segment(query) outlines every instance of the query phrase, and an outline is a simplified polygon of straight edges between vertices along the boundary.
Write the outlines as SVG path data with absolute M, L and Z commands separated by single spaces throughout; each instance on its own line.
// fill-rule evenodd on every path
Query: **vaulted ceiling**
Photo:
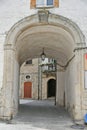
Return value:
M 56 59 L 57 60 L 64 63 L 73 55 L 72 52 L 73 54 L 74 45 L 74 41 L 72 37 L 68 31 L 67 31 L 63 28 L 51 25 L 46 25 L 40 26 L 40 25 L 38 26 L 33 27 L 29 28 L 25 29 L 27 30 L 22 31 L 22 32 L 18 37 L 16 41 L 17 50 L 20 63 L 21 64 L 27 59 L 32 58 L 36 58 L 40 57 L 40 56 L 42 52 L 43 47 L 45 52 L 45 53 L 47 57 Z

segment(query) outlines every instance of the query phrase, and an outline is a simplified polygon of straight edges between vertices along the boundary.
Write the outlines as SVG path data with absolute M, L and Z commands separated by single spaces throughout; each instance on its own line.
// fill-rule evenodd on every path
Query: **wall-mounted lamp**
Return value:
M 41 55 L 42 62 L 43 61 L 44 61 L 46 57 L 46 54 L 44 52 L 44 47 Z

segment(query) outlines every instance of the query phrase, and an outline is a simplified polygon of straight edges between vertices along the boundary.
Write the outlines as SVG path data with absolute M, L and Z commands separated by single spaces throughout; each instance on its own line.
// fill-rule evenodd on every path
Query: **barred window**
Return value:
M 32 64 L 32 60 L 28 60 L 27 59 L 26 64 Z

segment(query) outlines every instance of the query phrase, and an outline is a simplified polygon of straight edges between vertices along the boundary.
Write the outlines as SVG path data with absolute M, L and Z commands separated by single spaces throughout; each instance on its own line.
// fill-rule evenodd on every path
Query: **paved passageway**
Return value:
M 0 130 L 10 130 L 8 129 L 13 130 L 75 130 L 70 126 L 74 125 L 74 124 L 67 112 L 61 107 L 56 106 L 54 105 L 54 101 L 52 100 L 45 100 L 41 101 L 31 100 L 20 100 L 19 112 L 17 116 L 10 122 L 4 123 L 0 122 Z M 84 129 L 85 130 L 87 129 L 87 128 L 86 126 Z M 76 130 L 80 130 L 79 128 Z
M 64 128 L 65 126 L 67 130 L 67 126 L 68 128 L 71 123 L 72 125 L 72 121 L 67 112 L 61 107 L 56 106 L 54 105 L 54 101 L 52 100 L 45 100 L 41 101 L 40 99 L 40 101 L 36 100 L 20 100 L 19 112 L 17 116 L 12 120 L 12 123 L 16 123 L 29 124 L 34 127 L 36 128 L 34 129 L 38 128 L 42 128 L 42 130 L 44 129 L 49 130 L 58 130 L 58 127 L 62 127 Z

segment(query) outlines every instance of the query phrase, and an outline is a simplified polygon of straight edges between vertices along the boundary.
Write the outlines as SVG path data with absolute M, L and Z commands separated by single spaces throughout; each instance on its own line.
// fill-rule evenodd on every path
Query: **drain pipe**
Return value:
M 56 64 L 63 68 L 66 69 L 71 61 L 72 61 L 75 56 L 75 53 L 67 62 L 65 65 L 62 65 L 59 63 Z M 87 49 L 87 47 L 78 47 L 74 49 L 73 52 L 80 51 L 78 50 L 83 50 Z
M 87 47 L 78 47 L 74 49 L 73 52 L 80 50 L 84 50 L 87 49 Z
M 67 68 L 70 62 L 74 59 L 75 55 L 73 55 L 67 62 L 65 65 L 62 65 L 58 63 L 56 63 L 57 65 L 65 69 Z

